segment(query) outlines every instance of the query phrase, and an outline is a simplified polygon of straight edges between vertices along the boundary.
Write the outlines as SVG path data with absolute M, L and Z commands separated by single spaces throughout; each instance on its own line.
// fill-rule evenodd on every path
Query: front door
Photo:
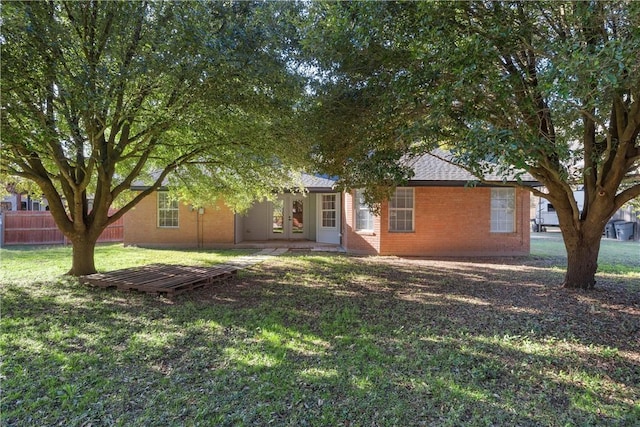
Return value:
M 300 239 L 304 238 L 304 197 L 300 195 L 290 194 L 279 195 L 279 198 L 272 202 L 271 235 L 271 239 Z

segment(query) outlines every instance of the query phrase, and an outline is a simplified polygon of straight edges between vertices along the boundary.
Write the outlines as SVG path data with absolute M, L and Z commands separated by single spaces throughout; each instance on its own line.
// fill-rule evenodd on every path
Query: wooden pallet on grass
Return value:
M 199 267 L 179 265 L 153 264 L 148 266 L 130 268 L 106 273 L 101 273 L 85 276 L 81 279 L 85 283 L 104 288 L 113 288 L 126 291 L 134 290 L 151 294 L 162 294 L 168 296 L 174 296 L 187 291 L 200 288 L 213 283 L 230 278 L 237 273 L 237 268 L 225 265 L 213 267 Z
M 236 274 L 238 270 L 243 269 L 264 261 L 270 257 L 280 255 L 286 252 L 286 248 L 271 249 L 267 248 L 255 254 L 239 257 L 224 264 L 208 267 L 161 264 L 155 264 L 84 276 L 80 279 L 84 283 L 104 288 L 114 288 L 120 290 L 129 291 L 133 290 L 158 295 L 165 295 L 171 297 L 187 291 L 200 288 L 229 278 Z

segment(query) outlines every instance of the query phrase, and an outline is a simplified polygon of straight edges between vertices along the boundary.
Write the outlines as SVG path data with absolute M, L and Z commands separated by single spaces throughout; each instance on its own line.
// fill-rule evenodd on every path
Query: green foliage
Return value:
M 15 176 L 12 176 L 4 174 L 0 171 L 0 197 L 4 197 L 13 193 L 30 193 L 36 195 L 41 194 L 41 191 L 35 182 Z
M 640 49 L 640 7 L 632 2 L 583 3 L 553 2 L 517 3 L 495 2 L 373 2 L 333 3 L 321 2 L 311 4 L 311 20 L 306 32 L 305 47 L 311 61 L 322 72 L 313 89 L 316 96 L 311 115 L 317 138 L 316 152 L 321 168 L 340 177 L 346 186 L 397 185 L 411 176 L 400 159 L 428 152 L 440 145 L 452 150 L 460 164 L 481 177 L 490 172 L 507 176 L 524 169 L 550 188 L 552 199 L 566 196 L 555 188 L 587 181 L 588 188 L 600 185 L 617 189 L 620 184 L 617 170 L 636 172 L 640 161 L 637 143 L 639 109 L 638 92 L 640 81 L 637 53 Z M 628 150 L 625 160 L 610 164 L 616 152 Z M 615 204 L 636 197 L 640 190 L 636 187 Z
M 94 241 L 104 227 L 114 221 L 175 172 L 172 184 L 182 186 L 182 195 L 237 195 L 234 205 L 242 205 L 280 184 L 292 168 L 300 168 L 306 161 L 307 148 L 297 129 L 294 106 L 302 95 L 303 83 L 292 71 L 289 59 L 297 38 L 295 28 L 289 25 L 297 5 L 254 2 L 104 2 L 10 2 L 3 6 L 2 69 L 2 124 L 3 154 L 0 166 L 3 175 L 16 176 L 35 182 L 47 198 L 56 223 L 70 240 Z M 148 183 L 149 189 L 136 195 L 126 194 L 133 183 Z M 111 206 L 121 207 L 116 213 L 107 214 Z
M 58 195 L 66 198 L 70 205 L 87 192 L 99 198 L 107 192 L 106 205 L 110 203 L 136 179 L 154 176 L 148 183 L 159 184 L 167 173 L 191 162 L 198 163 L 220 189 L 229 183 L 239 192 L 246 172 L 247 188 L 254 188 L 260 175 L 264 182 L 275 171 L 282 173 L 292 166 L 299 166 L 305 149 L 288 150 L 293 140 L 298 141 L 292 118 L 292 107 L 300 95 L 301 83 L 289 70 L 286 57 L 295 36 L 275 19 L 276 13 L 284 16 L 291 7 L 248 3 L 229 4 L 202 2 L 152 3 L 103 2 L 55 3 L 10 3 L 3 10 L 3 59 L 2 63 L 4 172 L 33 180 L 46 190 L 47 196 Z M 79 213 L 71 208 L 69 214 L 74 221 L 89 212 Z

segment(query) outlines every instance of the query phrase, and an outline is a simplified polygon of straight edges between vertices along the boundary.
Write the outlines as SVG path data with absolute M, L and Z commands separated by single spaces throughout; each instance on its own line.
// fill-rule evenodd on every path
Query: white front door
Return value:
M 272 202 L 271 223 L 271 230 L 270 237 L 273 239 L 304 239 L 304 196 L 293 194 L 284 194 L 279 196 L 276 200 Z
M 322 243 L 340 244 L 340 197 L 338 193 L 317 194 L 317 210 L 316 241 Z

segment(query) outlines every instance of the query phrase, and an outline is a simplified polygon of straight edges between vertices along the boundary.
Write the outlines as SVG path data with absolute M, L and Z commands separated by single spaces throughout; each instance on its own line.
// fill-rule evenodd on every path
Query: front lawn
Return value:
M 145 295 L 89 288 L 60 275 L 68 266 L 56 249 L 2 250 L 2 390 L 1 425 L 129 426 L 174 425 L 408 426 L 569 425 L 634 426 L 640 422 L 640 290 L 635 265 L 599 275 L 596 291 L 581 293 L 559 288 L 563 273 L 552 255 L 535 254 L 529 258 L 468 260 L 425 260 L 384 257 L 367 258 L 306 253 L 287 254 L 255 266 L 227 282 L 170 300 Z M 113 245 L 99 248 L 98 269 L 126 267 L 148 257 L 155 263 L 163 256 Z M 162 253 L 173 260 L 215 263 L 246 252 L 170 251 Z

